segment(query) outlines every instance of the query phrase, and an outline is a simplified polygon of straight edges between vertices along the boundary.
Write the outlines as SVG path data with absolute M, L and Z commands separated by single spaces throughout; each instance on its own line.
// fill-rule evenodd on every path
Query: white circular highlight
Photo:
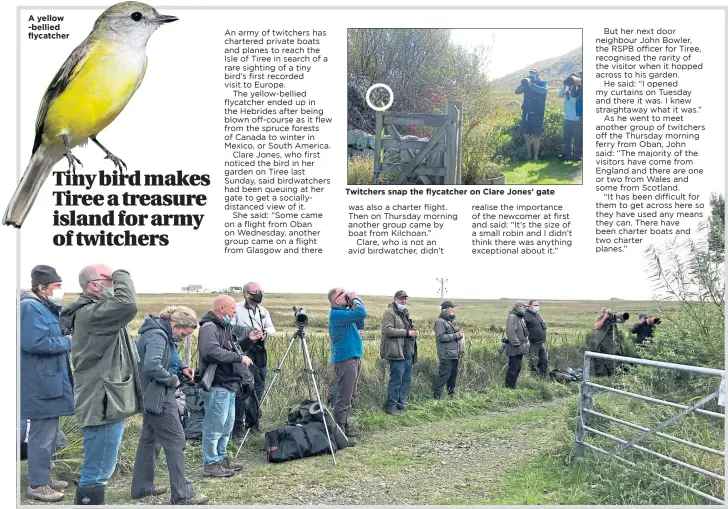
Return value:
M 378 83 L 373 85 L 367 90 L 366 97 L 366 101 L 369 107 L 376 111 L 385 111 L 391 107 L 394 98 L 392 89 L 387 85 L 382 83 Z M 386 105 L 382 107 L 378 107 L 374 105 L 371 101 L 370 95 L 373 90 L 380 87 L 384 88 L 389 94 L 389 101 Z

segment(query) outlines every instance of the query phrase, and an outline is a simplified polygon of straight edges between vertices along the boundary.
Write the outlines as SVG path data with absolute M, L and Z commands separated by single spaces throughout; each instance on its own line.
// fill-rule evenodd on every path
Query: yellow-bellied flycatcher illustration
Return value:
M 20 228 L 28 214 L 44 182 L 49 175 L 53 166 L 64 157 L 68 160 L 69 167 L 75 174 L 76 164 L 82 165 L 81 161 L 72 154 L 71 149 L 91 139 L 119 169 L 126 168 L 126 164 L 98 141 L 97 135 L 113 121 L 125 107 L 142 82 L 147 67 L 146 46 L 149 38 L 161 24 L 177 21 L 177 17 L 159 14 L 152 6 L 138 2 L 123 2 L 110 7 L 100 15 L 89 35 L 70 55 L 52 80 L 41 101 L 35 127 L 36 132 L 31 159 L 4 216 L 4 223 Z

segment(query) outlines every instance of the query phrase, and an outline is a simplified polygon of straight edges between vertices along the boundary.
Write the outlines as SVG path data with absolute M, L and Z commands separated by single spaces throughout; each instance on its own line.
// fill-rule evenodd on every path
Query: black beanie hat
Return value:
M 38 265 L 31 270 L 31 286 L 34 288 L 40 285 L 48 285 L 54 283 L 62 282 L 62 280 L 54 268 L 46 265 Z

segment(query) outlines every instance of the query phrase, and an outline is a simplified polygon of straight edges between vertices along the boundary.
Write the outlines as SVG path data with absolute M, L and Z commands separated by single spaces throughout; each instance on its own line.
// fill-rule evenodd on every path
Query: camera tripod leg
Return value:
M 320 394 L 317 385 L 314 372 L 311 361 L 306 341 L 304 336 L 301 332 L 300 338 L 304 351 L 304 360 L 308 369 L 313 386 L 315 390 L 317 401 L 322 411 L 326 408 L 321 400 Z M 337 465 L 331 437 L 326 420 L 324 416 L 323 422 L 333 462 L 335 466 Z M 328 409 L 326 409 L 327 413 Z M 310 393 L 310 386 L 309 391 Z
M 262 398 L 260 402 L 259 401 L 259 406 L 262 407 L 263 403 L 266 399 L 278 377 L 281 371 L 281 369 L 297 339 L 295 334 L 277 367 L 274 370 L 274 375 L 270 382 L 267 386 L 265 390 Z M 237 458 L 251 430 L 248 428 L 241 443 L 238 448 L 233 458 Z

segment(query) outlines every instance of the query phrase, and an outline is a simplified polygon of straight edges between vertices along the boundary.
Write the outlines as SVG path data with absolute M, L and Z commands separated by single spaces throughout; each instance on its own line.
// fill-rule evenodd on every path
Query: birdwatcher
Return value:
M 387 413 L 397 415 L 402 413 L 406 407 L 406 400 L 410 387 L 412 376 L 413 365 L 416 361 L 418 332 L 414 327 L 407 308 L 408 296 L 404 289 L 395 293 L 393 302 L 389 304 L 382 317 L 382 336 L 380 348 L 380 357 L 390 362 L 390 374 L 385 409 Z
M 631 332 L 636 335 L 635 342 L 637 344 L 642 344 L 645 340 L 653 337 L 654 332 L 660 320 L 646 313 L 639 313 L 639 321 L 633 325 Z
M 437 353 L 439 361 L 439 369 L 434 388 L 434 398 L 440 401 L 443 389 L 447 385 L 448 396 L 454 397 L 459 365 L 459 360 L 463 357 L 464 351 L 463 339 L 464 335 L 461 329 L 454 325 L 455 315 L 455 304 L 450 301 L 442 301 L 441 306 L 441 312 L 435 322 L 434 329 Z
M 527 353 L 530 349 L 528 328 L 524 319 L 527 307 L 525 302 L 518 300 L 510 311 L 506 323 L 506 353 L 508 357 L 508 364 L 505 383 L 506 388 L 516 389 L 517 380 L 521 370 L 523 355 Z
M 77 301 L 64 306 L 61 312 L 61 324 L 73 333 L 72 360 L 74 368 L 75 416 L 83 435 L 83 461 L 75 497 L 75 505 L 104 505 L 106 484 L 115 469 L 124 429 L 125 419 L 143 411 L 143 396 L 138 370 L 138 354 L 127 327 L 137 313 L 135 286 L 128 271 L 121 269 L 113 271 L 106 265 L 90 265 L 83 268 L 79 275 L 79 285 L 83 291 Z
M 523 136 L 527 152 L 527 156 L 529 160 L 539 161 L 540 144 L 544 118 L 546 99 L 548 88 L 547 82 L 540 79 L 539 70 L 534 68 L 529 71 L 529 75 L 521 80 L 521 82 L 515 90 L 515 94 L 524 94 L 523 102 L 521 107 L 522 111 L 522 117 L 520 127 L 520 131 Z M 533 141 L 533 150 L 530 146 Z
M 142 428 L 136 455 L 131 485 L 131 499 L 140 499 L 151 496 L 157 496 L 167 492 L 167 487 L 155 486 L 154 479 L 160 449 L 164 449 L 171 491 L 170 504 L 175 505 L 205 505 L 209 498 L 194 492 L 191 481 L 185 478 L 185 451 L 186 441 L 175 396 L 175 389 L 180 386 L 180 376 L 193 379 L 192 369 L 184 364 L 178 350 L 178 343 L 190 335 L 197 327 L 197 316 L 193 310 L 184 306 L 168 306 L 160 312 L 158 317 L 148 316 L 140 328 L 137 343 L 140 376 L 144 390 L 144 410 Z
M 546 344 L 547 326 L 540 313 L 540 303 L 534 299 L 529 302 L 524 315 L 524 320 L 527 328 L 529 343 L 529 362 L 533 375 L 539 377 L 545 377 L 548 372 L 548 354 L 546 348 Z
M 363 347 L 362 339 L 356 324 L 366 318 L 366 310 L 362 301 L 355 292 L 347 292 L 341 288 L 333 288 L 328 293 L 328 298 L 331 308 L 329 318 L 329 331 L 331 343 L 331 353 L 336 379 L 336 392 L 334 400 L 334 417 L 338 425 L 348 438 L 359 437 L 359 431 L 351 424 L 350 413 L 355 387 L 360 372 Z
M 612 313 L 611 308 L 607 307 L 602 307 L 594 325 L 594 333 L 589 346 L 591 351 L 612 355 L 615 355 L 616 341 L 618 340 L 614 337 L 617 323 L 625 323 L 625 314 L 621 313 Z M 615 360 L 593 359 L 594 371 L 595 376 L 613 376 L 615 372 Z
M 31 290 L 23 292 L 20 297 L 20 419 L 31 421 L 27 439 L 28 482 L 27 497 L 47 503 L 61 501 L 68 483 L 51 477 L 52 460 L 59 442 L 65 442 L 65 437 L 60 429 L 60 417 L 74 415 L 73 381 L 70 364 L 72 337 L 64 332 L 59 319 L 61 307 L 57 304 L 63 297 L 62 280 L 54 268 L 46 265 L 38 265 L 31 270 Z
M 202 444 L 203 468 L 203 476 L 212 477 L 228 477 L 243 469 L 241 465 L 231 462 L 227 454 L 227 445 L 234 425 L 235 413 L 235 396 L 244 378 L 243 365 L 248 366 L 252 364 L 252 359 L 235 350 L 231 324 L 236 312 L 236 301 L 228 295 L 220 295 L 214 299 L 211 310 L 204 315 L 200 322 L 200 330 L 198 334 L 198 368 L 202 377 L 203 386 L 201 391 L 205 412 L 203 419 Z M 210 377 L 209 386 L 205 387 L 205 376 Z
M 242 352 L 251 359 L 253 363 L 250 367 L 255 379 L 255 392 L 258 402 L 262 402 L 267 374 L 267 359 L 266 340 L 274 336 L 276 332 L 268 310 L 261 305 L 263 298 L 263 291 L 259 283 L 249 282 L 243 286 L 244 300 L 236 304 L 236 312 L 232 322 L 233 334 L 238 341 Z M 232 434 L 232 440 L 236 443 L 241 443 L 245 432 L 243 425 L 243 414 L 244 410 L 242 389 L 236 393 L 236 403 L 235 422 Z
M 152 6 L 138 2 L 122 2 L 109 7 L 99 17 L 87 38 L 76 47 L 55 75 L 41 101 L 36 121 L 36 129 L 31 158 L 20 182 L 5 212 L 3 224 L 21 227 L 53 166 L 65 157 L 75 176 L 76 164 L 82 165 L 81 161 L 72 153 L 72 149 L 90 140 L 97 145 L 120 171 L 127 168 L 125 162 L 110 152 L 96 137 L 119 115 L 141 84 L 147 67 L 146 44 L 153 33 L 162 25 L 179 19 L 173 16 L 159 14 Z

